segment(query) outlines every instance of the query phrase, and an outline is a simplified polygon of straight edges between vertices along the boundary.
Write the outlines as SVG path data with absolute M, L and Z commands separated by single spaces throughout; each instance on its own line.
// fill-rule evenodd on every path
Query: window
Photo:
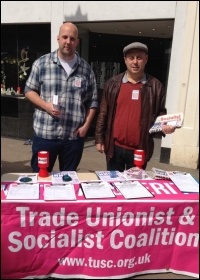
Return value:
M 31 68 L 32 64 L 37 58 L 46 53 L 50 52 L 51 46 L 51 31 L 50 24 L 14 24 L 10 25 L 1 25 L 1 86 L 5 87 L 5 89 L 12 89 L 16 92 L 18 87 L 20 87 L 22 93 Z

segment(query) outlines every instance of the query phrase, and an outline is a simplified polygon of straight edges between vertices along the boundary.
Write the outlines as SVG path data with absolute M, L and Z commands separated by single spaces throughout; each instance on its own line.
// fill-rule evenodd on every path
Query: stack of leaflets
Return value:
M 17 180 L 18 181 L 14 181 L 17 183 L 22 184 L 20 183 L 25 183 L 34 184 L 38 182 L 38 174 L 20 174 Z
M 153 179 L 168 180 L 170 179 L 167 172 L 164 170 L 156 168 L 153 167 L 150 171 L 146 171 L 146 173 L 149 177 Z
M 124 171 L 124 176 L 126 179 L 127 180 L 142 179 L 144 179 L 145 175 L 145 173 L 143 169 L 139 169 L 138 167 L 133 167 Z
M 96 174 L 100 180 L 108 182 L 119 181 L 124 181 L 125 179 L 123 175 L 123 173 L 113 170 L 115 171 L 95 171 Z
M 152 127 L 150 128 L 149 133 L 154 133 L 162 131 L 162 126 L 164 125 L 168 125 L 172 126 L 176 128 L 180 128 L 182 126 L 183 120 L 183 113 L 181 112 L 179 113 L 164 115 L 157 117 Z
M 69 184 L 67 183 L 75 184 L 79 184 L 79 179 L 77 173 L 74 171 L 63 171 L 59 172 L 52 172 L 51 177 L 52 175 L 52 184 Z

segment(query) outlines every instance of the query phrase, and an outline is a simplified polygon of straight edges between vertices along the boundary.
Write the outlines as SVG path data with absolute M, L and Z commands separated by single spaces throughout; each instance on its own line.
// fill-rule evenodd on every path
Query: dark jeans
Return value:
M 58 157 L 60 171 L 76 171 L 77 168 L 80 162 L 82 156 L 84 145 L 84 139 L 86 138 L 80 138 L 80 137 L 75 140 L 63 140 L 59 139 L 53 140 L 45 139 L 35 136 L 33 138 L 32 150 L 32 154 L 31 165 L 33 172 L 39 172 L 38 161 L 38 152 L 41 151 L 48 151 L 49 153 L 49 164 L 48 171 L 50 172 L 52 171 L 57 158 Z
M 134 162 L 134 151 L 123 148 L 115 145 L 114 148 L 114 153 L 112 158 L 111 159 L 107 159 L 107 170 L 111 171 L 112 170 L 117 170 L 121 172 L 122 172 L 133 167 L 135 167 Z M 142 167 L 145 171 L 147 164 L 147 163 L 145 163 Z

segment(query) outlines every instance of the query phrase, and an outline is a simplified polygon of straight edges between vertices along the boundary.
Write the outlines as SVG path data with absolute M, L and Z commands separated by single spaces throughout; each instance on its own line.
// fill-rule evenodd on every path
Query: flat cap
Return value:
M 130 51 L 132 49 L 139 49 L 143 50 L 147 55 L 148 53 L 148 47 L 144 44 L 139 42 L 136 42 L 132 43 L 128 45 L 125 47 L 124 46 L 123 52 L 125 56 L 129 50 Z

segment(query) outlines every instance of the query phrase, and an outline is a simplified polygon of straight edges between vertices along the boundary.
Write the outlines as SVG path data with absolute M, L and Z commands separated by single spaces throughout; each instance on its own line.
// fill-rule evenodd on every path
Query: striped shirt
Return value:
M 77 61 L 73 67 L 69 76 L 67 74 L 60 62 L 56 50 L 39 58 L 33 63 L 31 72 L 27 80 L 24 92 L 33 91 L 37 92 L 41 98 L 48 102 L 53 102 L 53 95 L 58 95 L 58 103 L 61 114 L 60 116 L 56 118 L 51 116 L 42 109 L 36 106 L 33 117 L 33 127 L 37 136 L 47 139 L 67 139 L 71 140 L 76 138 L 74 135 L 75 130 L 84 124 L 87 110 L 91 108 L 98 108 L 98 100 L 95 76 L 89 64 L 76 53 L 77 57 Z

